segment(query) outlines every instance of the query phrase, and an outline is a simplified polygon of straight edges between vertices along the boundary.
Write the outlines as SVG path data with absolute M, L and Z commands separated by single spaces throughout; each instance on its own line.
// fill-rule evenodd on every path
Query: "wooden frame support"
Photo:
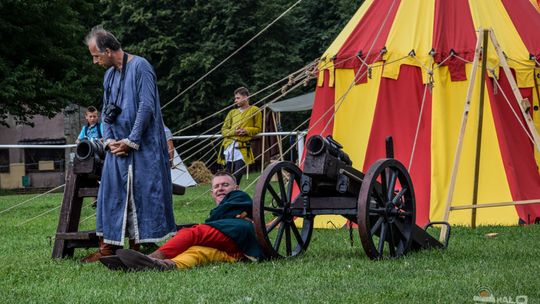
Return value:
M 534 146 L 540 153 L 540 136 L 537 131 L 526 107 L 528 100 L 523 98 L 518 87 L 504 54 L 500 46 L 492 29 L 484 30 L 480 28 L 470 77 L 461 125 L 450 181 L 447 197 L 443 221 L 448 222 L 451 210 L 458 210 L 473 209 L 471 221 L 472 228 L 476 226 L 476 209 L 481 208 L 498 207 L 516 205 L 535 204 L 540 203 L 540 199 L 485 204 L 477 205 L 480 154 L 481 144 L 481 131 L 483 103 L 483 92 L 485 85 L 485 75 L 487 67 L 487 46 L 489 39 L 492 42 L 504 72 L 508 80 L 517 103 L 527 124 L 528 130 L 532 136 Z M 464 137 L 471 105 L 471 97 L 475 84 L 478 64 L 482 54 L 482 74 L 479 120 L 479 129 L 477 135 L 477 144 L 475 164 L 475 173 L 473 197 L 472 205 L 451 207 L 455 188 L 458 168 L 462 151 Z M 443 226 L 441 229 L 439 240 L 443 241 L 447 232 L 447 227 Z
M 73 170 L 73 165 L 71 165 L 68 170 L 59 220 L 52 254 L 52 258 L 56 259 L 74 256 L 74 248 L 85 248 L 98 247 L 98 239 L 94 231 L 78 231 L 82 206 L 84 197 L 93 197 L 97 196 L 98 189 L 99 185 L 97 177 L 93 177 L 85 174 L 75 174 Z

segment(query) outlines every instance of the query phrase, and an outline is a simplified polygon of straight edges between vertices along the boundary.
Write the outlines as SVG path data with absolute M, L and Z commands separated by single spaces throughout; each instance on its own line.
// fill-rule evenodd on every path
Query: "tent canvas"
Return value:
M 315 95 L 315 92 L 308 93 L 281 101 L 270 104 L 269 107 L 273 112 L 291 112 L 311 110 L 312 109 Z
M 185 187 L 193 186 L 197 185 L 197 184 L 188 171 L 176 150 L 174 150 L 173 166 L 171 172 L 172 183 Z
M 384 157 L 384 138 L 389 135 L 394 137 L 395 155 L 410 171 L 415 188 L 418 225 L 442 219 L 449 187 L 477 39 L 477 30 L 481 28 L 493 29 L 517 82 L 520 93 L 532 104 L 530 110 L 536 129 L 540 129 L 539 93 L 540 57 L 540 11 L 536 0 L 495 0 L 491 1 L 443 0 L 366 0 L 321 58 L 319 66 L 320 70 L 308 136 L 315 134 L 332 135 L 343 145 L 357 169 L 366 172 L 373 161 Z M 492 45 L 487 51 L 487 70 L 484 100 L 483 134 L 481 144 L 478 204 L 540 199 L 540 175 L 538 169 L 538 155 L 531 140 L 531 132 L 527 129 L 506 75 L 501 72 L 500 61 Z M 474 87 L 468 125 L 463 140 L 463 150 L 459 164 L 452 206 L 470 205 L 472 197 L 480 88 L 479 81 Z M 518 219 L 531 224 L 540 218 L 540 204 L 478 209 L 477 224 L 518 224 Z M 453 211 L 449 220 L 451 224 L 469 225 L 471 221 L 471 210 Z M 328 220 L 338 227 L 346 220 L 335 218 L 322 218 L 317 225 L 327 226 Z M 478 68 L 476 80 L 480 80 Z

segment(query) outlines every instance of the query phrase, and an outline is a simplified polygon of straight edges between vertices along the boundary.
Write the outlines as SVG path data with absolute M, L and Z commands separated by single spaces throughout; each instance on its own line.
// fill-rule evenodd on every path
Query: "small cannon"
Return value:
M 372 259 L 379 259 L 387 257 L 400 257 L 409 251 L 433 247 L 442 249 L 448 245 L 449 230 L 444 245 L 425 231 L 432 223 L 424 229 L 415 224 L 415 196 L 411 179 L 405 167 L 397 160 L 393 158 L 393 145 L 390 136 L 386 143 L 386 158 L 377 160 L 365 174 L 352 167 L 352 162 L 348 155 L 342 150 L 342 146 L 330 136 L 326 138 L 316 135 L 308 140 L 303 172 L 295 165 L 290 162 L 276 162 L 264 170 L 256 186 L 253 207 L 253 220 L 258 241 L 268 258 L 274 258 L 295 256 L 306 250 L 310 242 L 315 216 L 327 214 L 341 215 L 357 225 L 361 242 L 365 252 Z M 447 223 L 439 222 L 435 224 L 448 225 Z
M 75 174 L 90 174 L 98 178 L 101 176 L 101 172 L 103 164 L 105 157 L 105 151 L 103 145 L 100 141 L 94 141 L 85 139 L 77 144 L 76 149 L 75 158 L 73 164 L 73 169 Z
M 94 200 L 98 196 L 99 182 L 105 157 L 105 153 L 103 145 L 100 141 L 82 140 L 76 147 L 75 157 L 67 172 L 65 189 L 53 248 L 52 257 L 56 259 L 74 256 L 74 249 L 79 248 L 85 248 L 98 247 L 98 238 L 95 231 L 79 231 L 80 216 L 84 198 L 88 197 Z

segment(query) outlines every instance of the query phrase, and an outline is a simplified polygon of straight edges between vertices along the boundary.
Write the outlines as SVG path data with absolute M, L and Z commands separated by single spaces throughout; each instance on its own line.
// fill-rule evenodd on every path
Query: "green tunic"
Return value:
M 250 219 L 252 216 L 252 199 L 244 191 L 234 190 L 227 194 L 219 205 L 210 211 L 209 217 L 205 220 L 205 224 L 211 226 L 226 235 L 234 241 L 239 249 L 245 254 L 258 260 L 264 259 L 264 255 L 256 239 L 253 223 L 247 220 L 235 217 L 243 212 L 247 213 Z

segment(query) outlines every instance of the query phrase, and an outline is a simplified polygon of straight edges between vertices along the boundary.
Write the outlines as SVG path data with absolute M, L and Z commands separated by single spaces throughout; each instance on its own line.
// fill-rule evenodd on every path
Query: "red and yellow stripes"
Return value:
M 330 133 L 343 144 L 357 168 L 366 171 L 375 160 L 384 156 L 384 137 L 393 135 L 396 157 L 410 168 L 417 199 L 417 222 L 424 225 L 428 220 L 440 220 L 444 212 L 467 91 L 477 37 L 476 30 L 480 28 L 492 28 L 506 56 L 523 95 L 538 106 L 538 78 L 535 84 L 535 57 L 540 58 L 540 40 L 537 32 L 540 27 L 540 15 L 534 1 L 519 0 L 480 1 L 476 0 L 381 0 L 365 2 L 342 32 L 322 57 L 320 75 L 311 123 L 324 121 L 310 129 L 310 134 Z M 540 198 L 540 177 L 531 141 L 513 113 L 521 114 L 515 103 L 508 106 L 503 91 L 512 103 L 513 96 L 508 83 L 500 68 L 500 60 L 491 45 L 488 51 L 488 69 L 497 75 L 503 90 L 495 89 L 495 79 L 489 79 L 485 85 L 484 115 L 478 203 L 499 202 Z M 480 85 L 478 72 L 472 96 L 472 101 L 452 205 L 469 205 L 472 198 Z M 540 216 L 540 205 L 530 205 L 526 207 L 506 207 L 478 209 L 478 224 L 517 224 L 518 214 L 524 221 L 531 221 Z M 470 224 L 470 210 L 452 212 L 450 220 L 454 224 Z M 538 129 L 540 118 L 539 110 L 532 111 Z

